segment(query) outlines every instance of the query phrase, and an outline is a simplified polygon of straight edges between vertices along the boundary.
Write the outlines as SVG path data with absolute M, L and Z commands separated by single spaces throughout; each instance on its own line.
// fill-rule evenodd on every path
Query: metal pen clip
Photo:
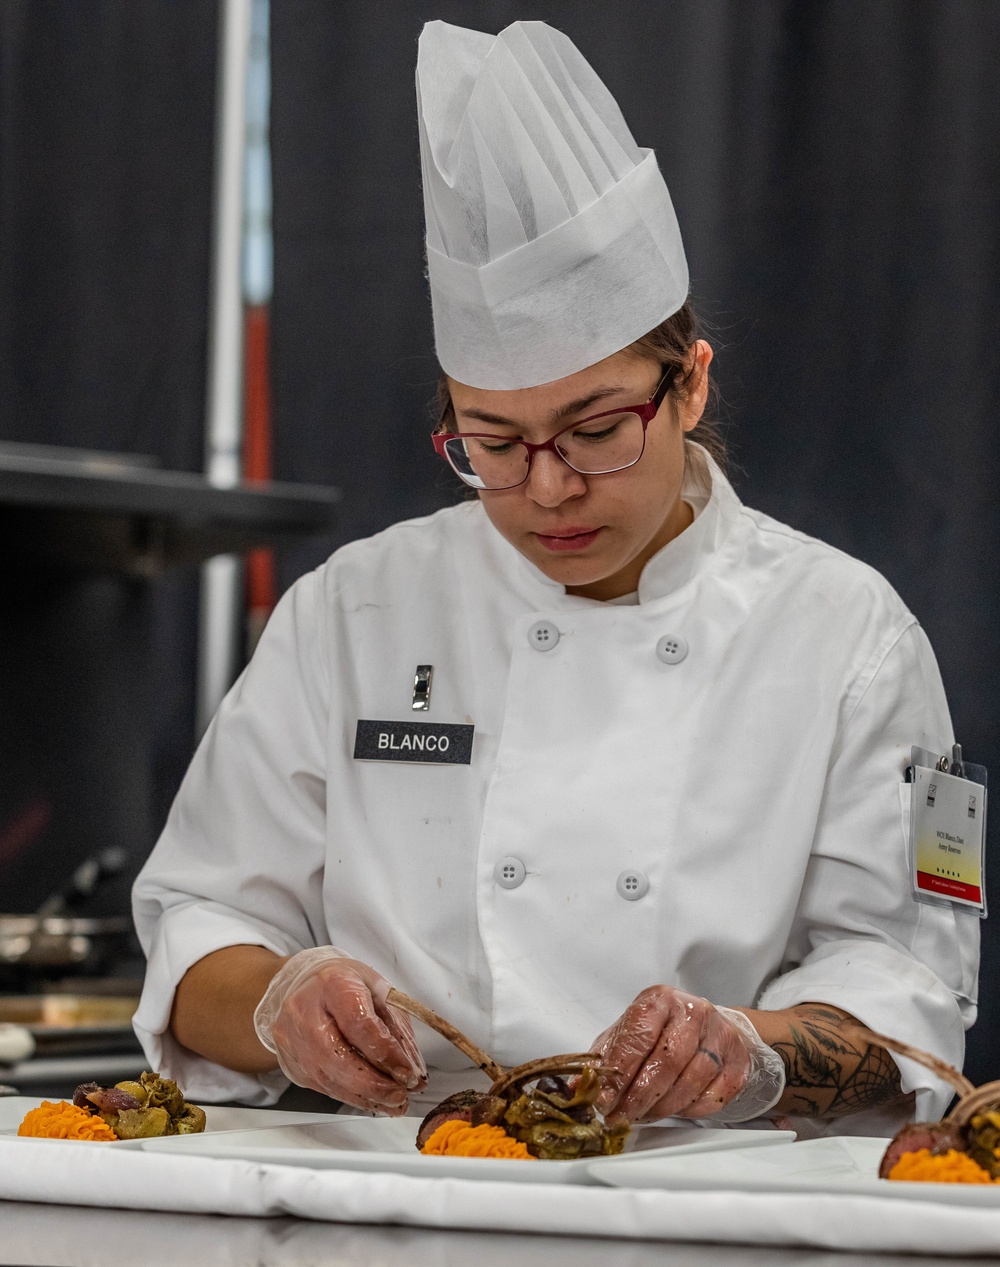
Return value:
M 415 674 L 411 707 L 413 711 L 425 711 L 429 709 L 433 671 L 433 665 L 417 665 Z
M 951 758 L 944 754 L 937 760 L 936 770 L 943 773 L 948 773 L 957 778 L 966 778 L 962 756 L 962 745 L 955 743 L 952 748 Z

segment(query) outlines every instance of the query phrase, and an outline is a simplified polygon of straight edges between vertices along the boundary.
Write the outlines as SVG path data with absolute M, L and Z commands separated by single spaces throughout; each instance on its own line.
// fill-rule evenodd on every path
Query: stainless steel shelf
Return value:
M 336 522 L 340 493 L 336 488 L 273 482 L 222 488 L 211 485 L 203 475 L 158 469 L 147 457 L 0 443 L 0 536 L 8 550 L 77 565 L 111 569 L 137 575 L 152 575 L 174 564 L 198 562 L 219 553 L 238 553 L 330 531 Z
M 23 1095 L 48 1095 L 69 1098 L 75 1086 L 84 1081 L 97 1081 L 103 1085 L 110 1085 L 128 1078 L 136 1078 L 149 1065 L 140 1049 L 133 1053 L 94 1054 L 81 1056 L 34 1059 L 0 1069 L 3 1081 L 15 1087 Z

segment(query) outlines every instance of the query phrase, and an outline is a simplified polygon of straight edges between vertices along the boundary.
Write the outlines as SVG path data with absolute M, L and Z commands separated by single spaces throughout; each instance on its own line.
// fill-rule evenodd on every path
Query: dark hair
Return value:
M 690 354 L 694 343 L 703 335 L 703 326 L 688 298 L 680 309 L 639 339 L 626 349 L 645 359 L 656 361 L 666 370 L 673 369 L 675 373 L 670 392 L 683 399 L 694 377 L 695 363 Z M 686 441 L 698 444 L 708 452 L 725 474 L 728 470 L 729 454 L 720 424 L 714 414 L 718 398 L 717 388 L 710 376 L 708 398 L 705 412 L 693 430 L 687 434 Z
M 677 397 L 684 398 L 694 377 L 695 364 L 690 351 L 702 332 L 703 327 L 690 301 L 686 300 L 680 309 L 625 349 L 644 359 L 655 361 L 666 371 L 673 370 L 674 375 L 669 391 Z M 710 454 L 723 472 L 727 471 L 729 462 L 727 446 L 719 423 L 715 416 L 703 416 L 685 440 L 700 445 Z M 437 385 L 436 416 L 439 426 L 445 426 L 451 403 L 447 377 L 442 374 Z M 718 397 L 715 385 L 710 379 L 708 404 L 714 407 Z

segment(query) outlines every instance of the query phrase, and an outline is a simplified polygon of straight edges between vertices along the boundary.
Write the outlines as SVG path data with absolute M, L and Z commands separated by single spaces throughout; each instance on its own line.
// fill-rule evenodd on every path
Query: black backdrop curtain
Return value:
M 0 440 L 128 452 L 151 456 L 167 469 L 201 469 L 216 48 L 216 5 L 195 0 L 0 0 Z M 190 756 L 193 726 L 197 575 L 186 569 L 150 583 L 40 566 L 0 533 L 4 564 L 0 572 L 0 911 L 30 911 L 86 857 L 113 845 L 128 851 L 134 872 L 153 842 Z M 127 874 L 95 896 L 85 913 L 128 908 Z
M 151 454 L 170 469 L 197 470 L 203 466 L 202 440 L 216 28 L 215 6 L 198 0 L 0 0 L 0 439 Z
M 1000 708 L 995 667 L 1000 646 L 996 552 L 1000 536 L 998 469 L 1000 170 L 997 69 L 1000 64 L 1000 6 L 989 0 L 622 0 L 615 4 L 360 0 L 318 7 L 309 0 L 280 0 L 272 14 L 275 269 L 274 356 L 278 471 L 286 478 L 335 480 L 347 493 L 344 536 L 368 534 L 401 517 L 431 511 L 456 495 L 425 439 L 436 372 L 421 257 L 422 219 L 413 83 L 417 36 L 423 21 L 438 18 L 495 32 L 514 19 L 542 18 L 568 32 L 615 93 L 638 142 L 655 148 L 675 201 L 690 260 L 694 298 L 714 329 L 718 374 L 745 501 L 872 564 L 888 577 L 923 624 L 937 650 L 960 741 L 1000 779 Z M 1000 1077 L 1000 1003 L 994 992 L 1000 961 L 1000 881 L 996 815 L 992 837 L 994 923 L 985 925 L 981 1020 L 969 1042 L 971 1077 Z M 289 558 L 288 576 L 320 558 L 319 548 Z
M 342 541 L 445 504 L 458 494 L 426 440 L 436 371 L 422 265 L 422 222 L 413 83 L 417 33 L 433 17 L 495 31 L 516 18 L 543 18 L 569 33 L 615 93 L 639 143 L 656 148 L 685 234 L 696 302 L 713 327 L 717 369 L 744 500 L 869 562 L 886 574 L 931 634 L 966 754 L 1000 772 L 996 547 L 1000 539 L 997 435 L 1000 202 L 996 68 L 1000 63 L 1000 6 L 993 0 L 634 0 L 516 4 L 497 0 L 274 0 L 272 10 L 275 277 L 273 357 L 277 477 L 339 484 L 347 493 L 340 535 L 283 555 L 285 585 Z M 0 438 L 148 452 L 175 468 L 200 466 L 216 12 L 205 0 L 0 0 Z M 120 691 L 85 762 L 77 755 L 96 728 L 66 724 L 66 702 L 49 678 L 87 675 L 88 665 L 40 641 L 30 672 L 11 671 L 39 626 L 16 618 L 8 574 L 0 588 L 0 684 L 6 737 L 0 743 L 0 854 L 8 809 L 46 781 L 81 785 L 95 814 L 113 815 L 121 792 L 106 772 L 129 741 L 130 683 L 113 670 L 133 633 L 126 582 L 96 578 L 110 689 L 77 692 L 91 710 Z M 149 693 L 152 791 L 134 792 L 121 831 L 148 846 L 190 749 L 194 642 L 193 578 L 173 575 L 152 584 L 153 676 L 131 659 L 135 690 Z M 993 819 L 991 900 L 997 913 L 985 926 L 981 1020 L 970 1039 L 969 1075 L 999 1077 L 1000 863 Z M 1 907 L 40 897 L 33 861 L 6 870 L 0 856 Z M 32 768 L 33 737 L 49 728 L 67 733 L 55 771 Z M 32 599 L 49 629 L 57 626 L 43 594 Z M 74 836 L 74 806 L 67 807 L 64 841 Z

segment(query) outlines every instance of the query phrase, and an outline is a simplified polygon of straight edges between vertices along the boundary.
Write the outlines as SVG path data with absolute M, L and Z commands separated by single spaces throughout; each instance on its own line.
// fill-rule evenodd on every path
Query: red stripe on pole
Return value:
M 244 477 L 249 482 L 268 481 L 273 475 L 269 346 L 270 340 L 268 305 L 252 305 L 245 309 L 245 390 Z M 257 549 L 249 552 L 246 559 L 246 597 L 251 642 L 255 642 L 277 600 L 277 586 L 273 550 Z
M 249 481 L 269 481 L 273 476 L 269 350 L 269 310 L 267 305 L 247 306 L 245 313 L 245 405 L 244 476 Z

